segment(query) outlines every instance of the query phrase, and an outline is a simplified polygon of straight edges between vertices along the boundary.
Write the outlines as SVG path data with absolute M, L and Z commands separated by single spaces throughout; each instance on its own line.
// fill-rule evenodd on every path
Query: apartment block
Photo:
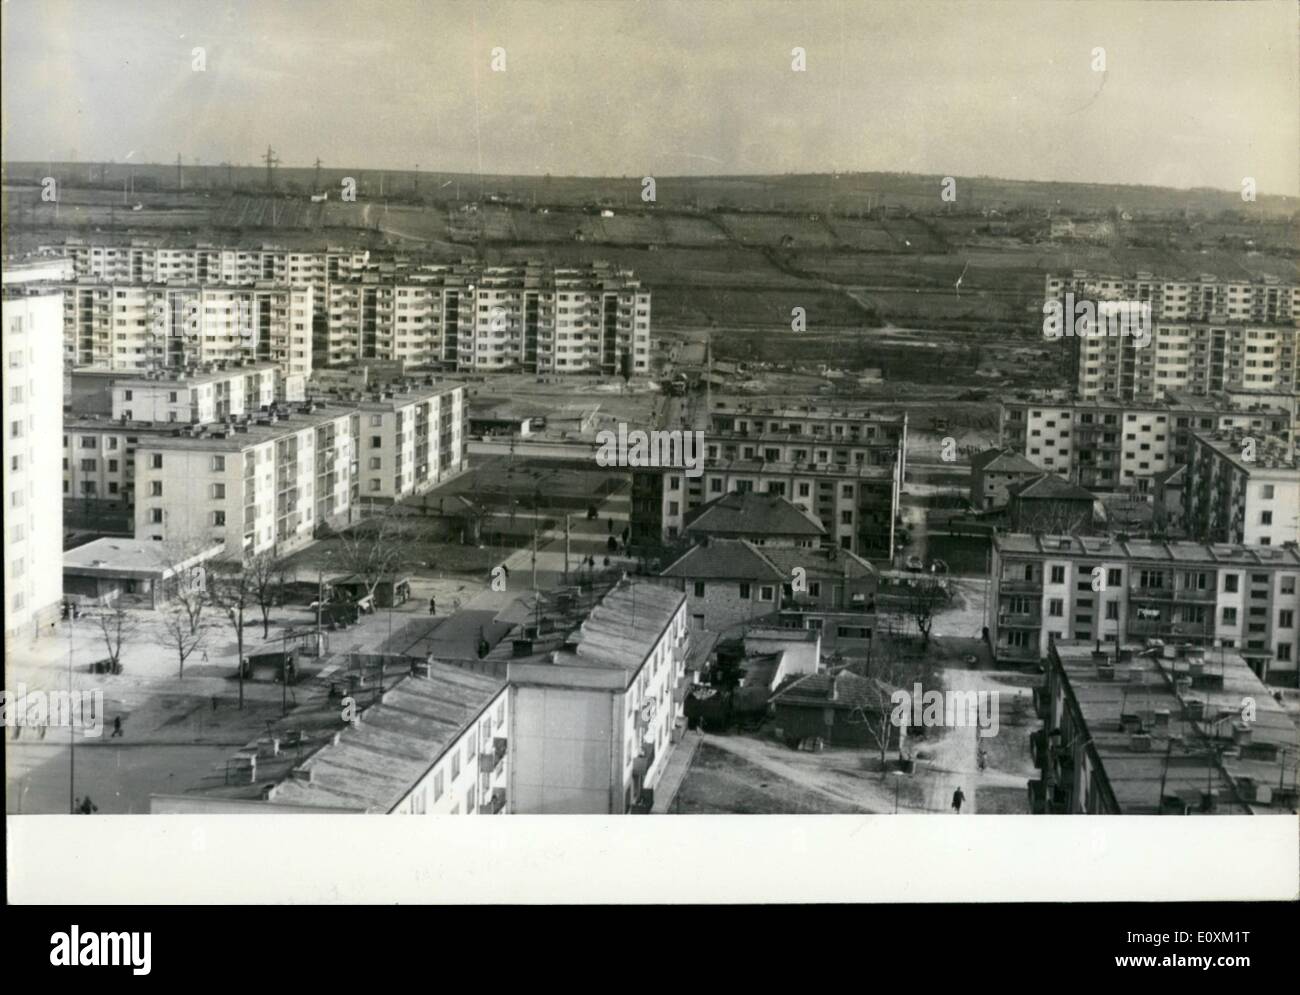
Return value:
M 522 370 L 539 372 L 647 375 L 649 371 L 650 295 L 629 272 L 597 263 L 585 268 L 560 268 L 533 263 L 514 266 L 441 265 L 421 264 L 389 275 L 372 269 L 348 281 L 331 284 L 327 328 L 319 353 L 332 366 L 374 359 L 403 360 L 412 365 L 469 371 Z
M 140 421 L 204 425 L 258 412 L 275 404 L 277 397 L 278 368 L 275 363 L 218 364 L 188 369 L 148 371 L 142 375 L 129 372 L 87 368 L 75 369 L 68 374 L 70 406 L 78 415 L 99 414 L 124 422 Z
M 1192 431 L 1240 431 L 1262 440 L 1275 439 L 1290 443 L 1294 438 L 1293 411 L 1263 403 L 1237 404 L 1225 395 L 1199 397 L 1173 391 L 1161 401 L 1136 402 L 1104 398 L 1081 400 L 1061 392 L 1031 392 L 1002 400 L 999 427 L 1002 444 L 1048 470 L 1092 491 L 1134 490 L 1145 495 L 1156 475 L 1186 462 Z
M 1291 448 L 1238 434 L 1192 432 L 1183 483 L 1181 524 L 1188 536 L 1200 541 L 1266 546 L 1300 542 L 1300 459 Z
M 1295 683 L 1300 611 L 1300 554 L 1295 547 L 1135 541 L 1088 537 L 1008 534 L 993 538 L 988 624 L 990 644 L 998 661 L 1035 662 L 1046 656 L 1051 639 L 1121 645 L 1148 640 L 1239 650 L 1262 681 Z
M 60 340 L 62 302 L 60 294 L 28 290 L 26 285 L 10 283 L 7 271 L 0 322 L 3 333 L 3 395 L 4 605 L 6 657 L 18 641 L 36 637 L 56 618 L 62 595 L 61 559 L 63 528 L 61 504 L 53 499 L 59 474 L 56 446 L 62 428 L 62 363 Z
M 452 664 L 393 657 L 388 662 L 410 669 L 396 679 L 378 676 L 376 667 L 366 668 L 373 695 L 359 688 L 355 693 L 358 715 L 354 722 L 338 725 L 338 705 L 331 701 L 329 714 L 294 731 L 298 740 L 292 745 L 273 735 L 262 738 L 230 758 L 224 776 L 206 779 L 184 793 L 152 795 L 150 813 L 357 813 L 423 816 L 508 814 L 510 700 L 503 679 Z M 368 659 L 353 654 L 341 674 L 360 674 Z
M 237 287 L 196 284 L 111 283 L 92 280 L 81 280 L 61 286 L 64 293 L 63 339 L 68 367 L 88 366 L 114 370 L 147 370 L 188 367 L 217 362 L 274 362 L 289 374 L 310 375 L 312 368 L 312 288 L 264 282 Z
M 1234 650 L 1166 647 L 1155 654 L 1138 647 L 1109 646 L 1099 650 L 1083 642 L 1054 641 L 1047 651 L 1044 683 L 1034 689 L 1035 708 L 1044 725 L 1030 736 L 1031 753 L 1040 776 L 1028 783 L 1030 808 L 1034 814 L 1149 815 L 1295 815 L 1297 800 L 1297 750 L 1300 740 L 1294 720 L 1258 678 L 1249 659 Z M 1245 701 L 1254 702 L 1249 718 L 1242 714 Z
M 690 684 L 685 664 L 690 640 L 685 595 L 654 584 L 623 579 L 602 594 L 560 592 L 551 608 L 520 628 L 516 637 L 497 646 L 508 658 L 512 755 L 508 793 L 514 813 L 613 814 L 650 810 L 654 790 L 672 749 L 685 726 L 684 701 Z
M 227 556 L 238 550 L 288 552 L 309 540 L 320 525 L 335 527 L 351 522 L 368 505 L 390 502 L 433 489 L 468 466 L 462 386 L 434 381 L 371 394 L 321 398 L 292 404 L 276 401 L 245 412 L 233 411 L 234 384 L 253 382 L 263 398 L 270 382 L 267 369 L 255 367 L 248 371 L 216 371 L 218 381 L 144 380 L 175 420 L 125 420 L 142 412 L 123 408 L 112 415 L 85 414 L 69 419 L 63 434 L 63 493 L 69 518 L 100 522 L 117 519 L 138 538 L 176 542 L 202 539 L 224 542 Z M 194 400 L 181 402 L 181 390 L 197 391 L 201 416 L 213 412 L 213 421 L 182 421 L 183 413 L 195 414 Z M 220 382 L 231 388 L 220 409 L 202 390 Z M 114 405 L 136 404 L 134 389 L 114 383 Z
M 1202 394 L 1231 389 L 1294 391 L 1300 384 L 1300 287 L 1270 278 L 1253 281 L 1228 281 L 1206 274 L 1193 281 L 1169 281 L 1144 272 L 1128 277 L 1076 271 L 1067 278 L 1050 274 L 1045 279 L 1046 299 L 1061 299 L 1070 292 L 1076 300 L 1120 300 L 1150 303 L 1152 322 L 1150 341 L 1144 343 L 1130 336 L 1090 336 L 1070 339 L 1077 371 L 1077 389 L 1081 398 L 1112 397 L 1159 399 L 1172 389 Z

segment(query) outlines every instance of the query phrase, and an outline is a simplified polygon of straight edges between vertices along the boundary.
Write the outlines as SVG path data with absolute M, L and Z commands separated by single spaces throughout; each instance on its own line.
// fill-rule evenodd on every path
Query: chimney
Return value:
M 830 678 L 828 693 L 827 698 L 831 701 L 835 701 L 838 699 L 836 682 L 838 675 L 832 674 Z

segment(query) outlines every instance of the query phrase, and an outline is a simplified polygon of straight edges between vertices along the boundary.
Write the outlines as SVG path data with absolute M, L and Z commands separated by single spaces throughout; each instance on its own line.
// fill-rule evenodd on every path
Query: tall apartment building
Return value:
M 1181 526 L 1191 538 L 1202 541 L 1266 546 L 1300 542 L 1300 461 L 1291 448 L 1245 437 L 1240 433 L 1209 433 L 1192 432 L 1182 489 Z
M 629 272 L 598 263 L 584 268 L 559 268 L 530 263 L 512 266 L 420 265 L 391 274 L 372 270 L 353 279 L 330 284 L 327 330 L 319 351 L 322 364 L 341 365 L 372 359 L 402 359 L 411 365 L 473 371 L 520 369 L 532 372 L 584 373 L 646 375 L 649 371 L 650 295 Z
M 1204 274 L 1192 281 L 1169 281 L 1141 271 L 1132 277 L 1076 271 L 1067 277 L 1048 274 L 1045 279 L 1046 298 L 1060 300 L 1070 292 L 1076 301 L 1125 300 L 1151 304 L 1151 340 L 1144 344 L 1130 336 L 1075 337 L 1071 340 L 1079 395 L 1086 399 L 1104 396 L 1157 399 L 1173 388 L 1199 394 L 1230 389 L 1295 390 L 1300 384 L 1300 287 L 1269 278 L 1256 281 L 1231 281 Z
M 896 519 L 907 454 L 907 417 L 810 407 L 777 409 L 742 405 L 719 405 L 709 416 L 702 475 L 693 478 L 674 468 L 639 469 L 633 475 L 631 535 L 634 542 L 656 544 L 682 536 L 690 512 L 726 494 L 754 492 L 781 496 L 817 518 L 834 544 L 863 556 L 891 559 L 894 553 Z
M 1060 392 L 1036 392 L 1002 400 L 1000 411 L 1000 441 L 1048 471 L 1061 474 L 1080 486 L 1096 491 L 1131 489 L 1146 494 L 1155 475 L 1187 462 L 1191 432 L 1239 431 L 1263 440 L 1273 438 L 1288 442 L 1294 439 L 1293 411 L 1265 404 L 1237 405 L 1224 395 L 1202 397 L 1173 392 L 1160 401 L 1126 401 L 1103 398 L 1079 400 Z
M 315 313 L 323 315 L 329 296 L 329 283 L 362 271 L 369 261 L 369 251 L 334 248 L 317 251 L 293 251 L 279 246 L 237 247 L 198 244 L 190 247 L 162 246 L 139 240 L 123 245 L 90 245 L 79 239 L 68 239 L 63 245 L 42 247 L 41 252 L 64 254 L 70 259 L 76 277 L 117 284 L 181 284 L 242 286 L 264 281 L 282 285 L 312 288 Z
M 686 661 L 690 641 L 685 594 L 652 583 L 622 579 L 587 608 L 578 603 L 588 595 L 561 591 L 553 608 L 521 627 L 515 638 L 497 645 L 508 663 L 511 761 L 508 793 L 514 813 L 615 814 L 648 809 L 670 753 L 685 726 L 684 703 L 689 686 Z
M 988 628 L 995 659 L 1012 662 L 1039 661 L 1047 652 L 1050 639 L 1123 644 L 1150 639 L 1239 650 L 1261 679 L 1291 682 L 1296 678 L 1300 612 L 1300 554 L 1295 547 L 1132 541 L 1103 538 L 1006 534 L 993 538 Z
M 65 424 L 63 492 L 70 516 L 117 515 L 137 538 L 173 542 L 222 541 L 228 557 L 240 551 L 286 553 L 310 540 L 318 526 L 347 524 L 367 504 L 426 492 L 466 468 L 463 387 L 450 384 L 428 384 L 402 392 L 270 406 L 208 422 L 127 421 L 88 413 Z M 372 470 L 373 459 L 381 460 L 381 470 Z
M 88 366 L 117 370 L 152 370 L 224 362 L 271 361 L 290 374 L 310 375 L 312 368 L 312 289 L 267 282 L 235 287 L 195 284 L 104 283 L 89 279 L 63 285 L 64 298 L 63 338 L 69 367 Z
M 6 271 L 0 325 L 3 331 L 3 395 L 4 605 L 6 658 L 17 641 L 38 635 L 56 616 L 62 596 L 61 551 L 63 535 L 61 505 L 51 499 L 60 472 L 55 445 L 62 427 L 62 365 L 60 343 L 62 301 L 59 293 L 24 292 L 27 288 L 10 282 Z

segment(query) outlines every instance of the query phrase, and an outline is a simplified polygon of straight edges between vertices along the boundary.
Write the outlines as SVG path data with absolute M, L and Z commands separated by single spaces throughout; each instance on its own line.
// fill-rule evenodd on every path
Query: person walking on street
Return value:
M 956 814 L 960 814 L 961 808 L 965 798 L 964 793 L 959 785 L 954 792 L 952 799 L 952 808 Z
M 429 615 L 436 615 L 436 596 L 431 596 L 429 599 Z
M 122 724 L 120 716 L 115 716 L 114 721 L 114 730 L 110 738 L 122 736 Z

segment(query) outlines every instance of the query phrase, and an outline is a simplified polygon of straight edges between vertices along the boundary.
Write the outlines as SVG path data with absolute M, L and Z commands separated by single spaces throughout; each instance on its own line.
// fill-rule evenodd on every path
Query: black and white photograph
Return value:
M 565 861 L 660 845 L 675 871 L 616 891 L 607 870 L 570 868 L 563 902 L 818 901 L 815 889 L 786 891 L 785 874 L 824 873 L 827 901 L 1295 900 L 1300 893 L 1300 8 L 1295 3 L 782 0 L 4 0 L 3 29 L 3 690 L 9 901 L 106 904 L 545 902 L 562 839 Z M 358 885 L 305 870 L 307 851 L 258 869 L 266 848 L 308 847 L 319 870 L 346 850 L 462 860 L 460 878 L 377 869 Z M 72 879 L 67 857 L 112 842 L 131 874 Z M 92 934 L 53 940 L 52 964 L 78 960 Z M 1161 954 L 1117 939 L 1110 954 Z

